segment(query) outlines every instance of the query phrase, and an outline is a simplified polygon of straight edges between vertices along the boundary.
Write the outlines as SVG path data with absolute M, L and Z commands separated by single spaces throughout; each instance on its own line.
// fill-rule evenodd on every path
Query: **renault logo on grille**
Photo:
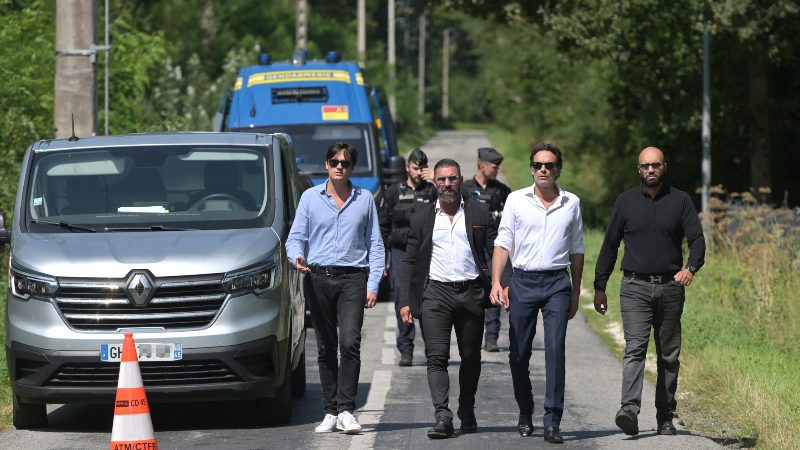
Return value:
M 129 297 L 137 307 L 146 305 L 149 301 L 153 292 L 153 283 L 147 273 L 137 272 L 132 275 L 127 284 L 126 289 Z

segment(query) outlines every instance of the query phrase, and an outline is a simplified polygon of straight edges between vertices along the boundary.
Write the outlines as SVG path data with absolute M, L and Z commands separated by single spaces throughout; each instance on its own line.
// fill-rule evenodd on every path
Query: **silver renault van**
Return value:
M 20 429 L 47 425 L 47 403 L 113 402 L 118 376 L 121 343 L 125 332 L 134 332 L 144 385 L 150 401 L 253 400 L 258 422 L 289 422 L 291 415 L 291 398 L 305 393 L 305 315 L 300 276 L 288 265 L 283 246 L 301 193 L 290 137 L 278 134 L 218 133 L 164 133 L 40 141 L 31 145 L 24 156 L 12 224 L 7 230 L 0 216 L 0 243 L 11 243 L 5 328 L 5 348 L 13 397 L 13 424 Z

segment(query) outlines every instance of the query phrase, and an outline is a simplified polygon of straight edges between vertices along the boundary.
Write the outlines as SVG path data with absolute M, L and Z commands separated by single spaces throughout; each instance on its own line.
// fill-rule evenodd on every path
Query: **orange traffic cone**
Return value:
M 149 408 L 144 389 L 135 346 L 132 333 L 125 333 L 120 368 L 120 372 L 116 397 L 114 418 L 110 446 L 110 450 L 157 450 L 157 445 L 152 425 Z

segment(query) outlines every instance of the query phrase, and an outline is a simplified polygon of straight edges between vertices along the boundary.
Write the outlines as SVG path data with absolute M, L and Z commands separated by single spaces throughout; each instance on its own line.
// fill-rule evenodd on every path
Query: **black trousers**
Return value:
M 453 418 L 453 414 L 449 407 L 449 379 L 448 368 L 449 364 L 451 331 L 455 329 L 461 362 L 459 372 L 459 409 L 473 409 L 481 367 L 481 348 L 484 320 L 484 310 L 479 305 L 485 292 L 477 281 L 460 287 L 429 281 L 423 295 L 420 318 L 427 360 L 427 377 L 436 417 L 445 416 Z
M 407 324 L 403 322 L 399 312 L 400 308 L 400 290 L 399 285 L 405 277 L 405 266 L 403 263 L 406 256 L 405 248 L 397 247 L 393 247 L 391 251 L 392 268 L 390 272 L 390 289 L 391 297 L 394 302 L 398 330 L 397 333 L 396 344 L 400 353 L 404 353 L 412 354 L 414 349 L 415 331 L 415 323 Z
M 623 277 L 620 290 L 620 305 L 626 344 L 623 362 L 623 373 L 621 407 L 634 413 L 638 414 L 640 410 L 646 356 L 651 327 L 653 329 L 657 361 L 657 376 L 655 400 L 658 420 L 670 420 L 674 417 L 677 403 L 675 395 L 677 389 L 681 340 L 681 317 L 685 300 L 685 288 L 672 282 L 664 284 L 655 284 L 629 277 Z
M 485 340 L 487 341 L 492 340 L 497 341 L 501 327 L 501 312 L 500 307 L 495 306 L 487 308 L 485 312 Z
M 318 349 L 318 361 L 325 413 L 336 415 L 340 412 L 353 412 L 356 407 L 355 402 L 361 365 L 360 356 L 361 330 L 363 323 L 367 283 L 367 276 L 364 271 L 350 274 L 340 274 L 329 277 L 323 273 L 310 273 L 305 278 L 305 293 L 315 333 Z M 337 361 L 337 347 L 340 356 Z

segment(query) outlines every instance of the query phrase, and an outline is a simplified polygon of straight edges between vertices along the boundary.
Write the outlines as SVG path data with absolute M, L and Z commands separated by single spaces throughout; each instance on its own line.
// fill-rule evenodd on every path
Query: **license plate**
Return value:
M 182 348 L 180 343 L 137 343 L 137 347 L 138 361 L 174 361 L 182 359 Z M 121 360 L 123 344 L 119 343 L 117 344 L 101 344 L 100 349 L 100 357 L 101 361 L 110 362 L 118 362 Z

